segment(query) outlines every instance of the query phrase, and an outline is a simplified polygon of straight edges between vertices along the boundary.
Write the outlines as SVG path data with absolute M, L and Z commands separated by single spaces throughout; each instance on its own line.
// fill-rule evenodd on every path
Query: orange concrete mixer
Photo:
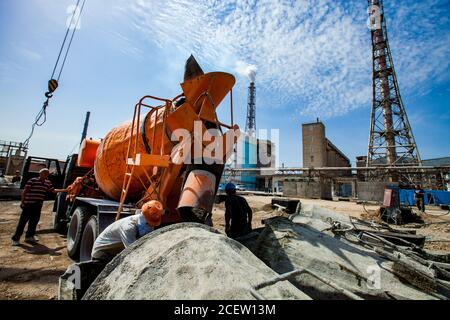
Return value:
M 149 200 L 158 200 L 163 204 L 166 213 L 163 217 L 163 223 L 179 221 L 193 221 L 204 222 L 211 210 L 214 198 L 224 167 L 225 162 L 231 154 L 239 132 L 237 125 L 233 125 L 232 116 L 230 126 L 220 122 L 217 117 L 216 109 L 222 101 L 231 91 L 235 83 L 234 75 L 221 72 L 204 73 L 192 56 L 186 62 L 185 77 L 181 87 L 183 92 L 174 99 L 162 99 L 151 96 L 144 96 L 135 107 L 133 120 L 125 123 L 111 130 L 98 145 L 89 140 L 83 143 L 79 158 L 79 164 L 94 166 L 95 180 L 99 187 L 108 198 L 119 201 L 118 219 L 124 203 L 134 203 L 139 207 Z M 208 129 L 215 129 L 214 142 L 221 141 L 220 152 L 221 163 L 211 163 L 211 156 L 204 156 L 210 142 L 202 141 Z M 91 158 L 94 147 L 96 151 L 95 161 Z M 159 105 L 153 106 L 148 103 L 156 100 Z M 178 140 L 173 138 L 179 136 L 181 131 L 183 138 Z M 222 131 L 223 128 L 229 129 L 225 135 Z M 232 101 L 230 105 L 232 115 Z

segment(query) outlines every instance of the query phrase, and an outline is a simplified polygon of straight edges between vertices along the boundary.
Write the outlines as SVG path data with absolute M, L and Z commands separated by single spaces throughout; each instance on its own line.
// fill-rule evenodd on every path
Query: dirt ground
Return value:
M 57 299 L 58 279 L 72 262 L 67 255 L 65 237 L 53 232 L 52 227 L 52 201 L 46 202 L 43 208 L 41 219 L 38 229 L 39 244 L 33 245 L 23 243 L 23 237 L 19 247 L 12 247 L 10 238 L 15 229 L 20 213 L 19 201 L 0 201 L 0 300 L 10 299 L 19 300 L 37 299 L 42 300 Z M 424 227 L 416 229 L 418 234 L 422 234 L 437 240 L 450 240 L 450 215 L 439 217 L 428 215 L 422 218 L 426 223 Z M 245 196 L 253 210 L 253 220 L 252 227 L 257 228 L 262 226 L 261 220 L 283 214 L 283 212 L 272 210 L 270 205 L 271 197 L 261 196 Z M 337 202 L 321 200 L 301 199 L 302 203 L 308 204 L 313 203 L 338 212 L 356 217 L 361 217 L 367 214 L 362 205 L 351 202 Z M 224 203 L 214 206 L 213 213 L 213 225 L 223 233 L 225 228 L 224 213 Z M 433 242 L 426 245 L 428 249 L 450 252 L 450 242 Z M 366 206 L 366 210 L 372 214 L 379 208 L 375 206 Z M 431 214 L 443 214 L 443 211 L 427 209 Z
M 18 247 L 11 247 L 11 236 L 14 232 L 21 210 L 19 201 L 0 201 L 0 299 L 57 299 L 57 289 L 59 276 L 63 274 L 71 262 L 67 255 L 65 248 L 66 242 L 65 237 L 53 232 L 52 227 L 52 213 L 53 201 L 46 202 L 43 207 L 40 223 L 37 228 L 37 236 L 40 240 L 38 244 L 32 245 L 24 243 L 24 235 L 21 239 L 21 245 Z

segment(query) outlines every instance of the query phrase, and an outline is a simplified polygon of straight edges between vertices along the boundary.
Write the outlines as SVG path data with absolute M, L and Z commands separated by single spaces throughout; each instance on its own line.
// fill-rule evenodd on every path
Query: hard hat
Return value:
M 236 190 L 236 186 L 232 183 L 227 183 L 225 187 L 225 191 L 227 192 L 230 191 L 234 191 Z
M 163 210 L 163 206 L 160 201 L 154 200 L 150 200 L 152 201 L 147 202 L 142 206 L 141 211 L 149 225 L 155 227 L 160 225 L 161 223 L 162 216 L 164 209 Z
M 45 172 L 49 173 L 49 169 L 48 168 L 44 168 L 40 170 L 39 173 L 41 173 Z

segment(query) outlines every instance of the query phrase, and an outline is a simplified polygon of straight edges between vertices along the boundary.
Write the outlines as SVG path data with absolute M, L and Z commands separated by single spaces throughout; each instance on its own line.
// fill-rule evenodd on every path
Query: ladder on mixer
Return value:
M 162 140 L 165 132 L 165 119 L 172 104 L 172 101 L 151 96 L 144 96 L 135 107 L 131 128 L 130 138 L 128 144 L 126 160 L 126 168 L 124 176 L 116 219 L 117 220 L 119 219 L 126 199 L 128 195 L 129 189 L 134 176 L 135 168 L 140 165 L 140 160 L 137 164 L 137 158 L 138 144 L 140 133 L 139 126 L 140 128 L 140 121 L 141 105 L 150 108 L 151 112 L 156 111 L 155 120 L 155 124 L 153 130 L 153 137 L 151 149 L 152 155 L 154 151 L 155 139 L 156 123 L 158 115 L 158 112 L 161 107 L 153 107 L 143 103 L 146 98 L 149 98 L 165 102 L 166 103 L 165 107 L 162 134 Z M 160 145 L 164 146 L 163 140 Z M 142 181 L 141 182 L 145 188 L 145 186 Z M 146 173 L 147 177 L 149 178 L 148 174 Z

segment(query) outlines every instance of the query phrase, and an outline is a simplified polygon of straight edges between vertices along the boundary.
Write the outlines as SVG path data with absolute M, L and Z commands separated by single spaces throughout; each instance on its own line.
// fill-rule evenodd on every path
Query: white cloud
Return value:
M 38 61 L 42 59 L 42 55 L 37 52 L 33 50 L 28 48 L 26 45 L 13 43 L 11 45 L 18 54 L 22 56 L 28 60 L 33 61 Z
M 135 0 L 128 11 L 132 18 L 134 27 L 140 32 L 146 33 L 149 39 L 162 48 L 169 48 L 185 54 L 194 53 L 201 63 L 220 69 L 233 71 L 237 70 L 242 74 L 248 74 L 247 66 L 258 66 L 257 84 L 259 91 L 266 100 L 260 102 L 271 106 L 291 104 L 297 105 L 299 114 L 325 117 L 345 114 L 354 109 L 371 106 L 371 59 L 370 34 L 366 24 L 366 2 L 353 0 L 340 2 L 326 0 L 268 1 L 229 1 L 206 0 L 190 1 L 186 0 L 154 1 Z M 441 80 L 448 79 L 450 48 L 450 36 L 448 31 L 436 32 L 436 19 L 441 19 L 443 8 L 438 6 L 440 0 L 429 0 L 428 2 L 411 5 L 409 1 L 400 1 L 395 8 L 387 7 L 389 11 L 388 18 L 395 17 L 390 36 L 394 53 L 394 59 L 401 83 L 406 92 L 429 82 L 430 78 Z M 416 24 L 412 27 L 408 26 L 412 15 Z

